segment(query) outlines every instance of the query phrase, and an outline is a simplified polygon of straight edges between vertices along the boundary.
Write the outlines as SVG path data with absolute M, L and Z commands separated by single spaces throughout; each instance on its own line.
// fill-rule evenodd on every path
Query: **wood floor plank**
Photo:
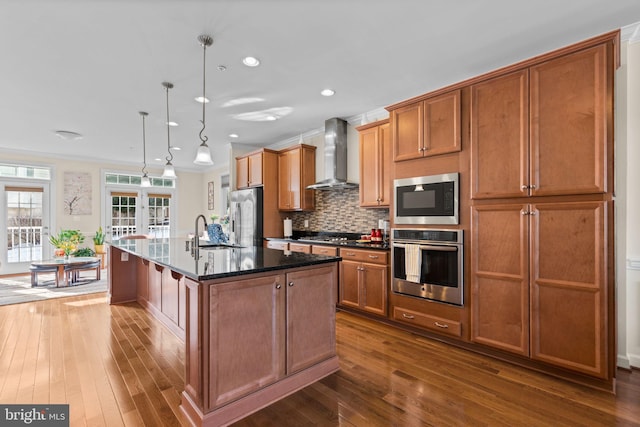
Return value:
M 235 423 L 236 427 L 265 426 L 358 426 L 533 426 L 640 426 L 640 371 L 618 371 L 617 396 L 571 383 L 476 354 L 347 313 L 338 312 L 337 317 L 337 346 L 341 370 Z M 179 406 L 184 384 L 184 345 L 167 329 L 136 303 L 108 306 L 104 293 L 0 307 L 0 403 L 69 403 L 72 426 L 177 426 L 184 422 Z

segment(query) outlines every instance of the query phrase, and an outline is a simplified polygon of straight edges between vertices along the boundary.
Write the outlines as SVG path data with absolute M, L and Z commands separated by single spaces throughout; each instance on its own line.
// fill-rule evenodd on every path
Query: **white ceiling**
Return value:
M 258 146 L 274 145 L 322 127 L 326 118 L 337 117 L 348 119 L 430 91 L 506 65 L 640 21 L 640 0 L 562 0 L 524 1 L 502 0 L 212 0 L 188 1 L 166 0 L 0 0 L 0 115 L 2 124 L 0 151 L 29 152 L 142 165 L 142 126 L 138 110 L 150 112 L 147 121 L 147 164 L 161 166 L 167 154 L 166 95 L 161 83 L 168 80 L 176 86 L 169 92 L 170 118 L 181 126 L 171 129 L 171 144 L 181 147 L 173 162 L 178 170 L 203 170 L 192 163 L 199 140 L 201 106 L 193 99 L 202 93 L 202 49 L 197 40 L 199 34 L 213 35 L 214 45 L 207 49 L 207 78 L 206 135 L 217 163 L 226 162 L 223 153 L 232 133 L 240 134 L 237 143 Z M 235 119 L 233 115 L 275 108 L 291 110 L 277 121 L 251 122 Z M 82 133 L 82 140 L 64 141 L 54 135 L 55 129 Z M 250 69 L 240 63 L 247 54 L 261 59 L 261 67 Z M 230 106 L 224 105 L 240 98 L 261 98 L 260 102 Z M 332 98 L 321 97 L 319 91 L 329 86 L 337 92 Z M 223 72 L 216 70 L 219 64 L 228 68 Z

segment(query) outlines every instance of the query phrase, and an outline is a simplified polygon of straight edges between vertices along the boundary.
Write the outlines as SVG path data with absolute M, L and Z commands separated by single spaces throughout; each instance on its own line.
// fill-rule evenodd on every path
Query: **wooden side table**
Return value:
M 108 259 L 107 254 L 106 252 L 102 252 L 100 253 L 96 253 L 96 256 L 100 258 L 101 264 L 101 269 L 105 269 L 107 266 Z

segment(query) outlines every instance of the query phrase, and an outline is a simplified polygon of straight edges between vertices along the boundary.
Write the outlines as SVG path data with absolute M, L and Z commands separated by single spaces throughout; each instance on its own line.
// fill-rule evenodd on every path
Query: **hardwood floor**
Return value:
M 337 316 L 338 351 L 342 370 L 238 422 L 234 426 L 476 426 L 589 426 L 640 425 L 640 371 L 618 370 L 617 396 L 568 383 L 341 312 Z M 71 426 L 180 425 L 182 420 L 178 407 L 183 386 L 184 352 L 182 343 L 137 304 L 109 306 L 104 293 L 0 307 L 0 403 L 70 403 Z

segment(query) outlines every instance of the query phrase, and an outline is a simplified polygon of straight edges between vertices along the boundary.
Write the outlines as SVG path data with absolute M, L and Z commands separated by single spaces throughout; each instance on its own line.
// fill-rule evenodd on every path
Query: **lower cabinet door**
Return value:
M 286 341 L 287 347 L 287 375 L 296 372 L 334 356 L 336 352 L 335 307 L 335 285 L 338 273 L 335 266 L 291 272 L 286 275 L 287 289 L 286 313 L 287 333 Z
M 244 396 L 275 382 L 285 375 L 284 355 L 285 341 L 285 327 L 284 310 L 286 287 L 284 274 L 235 281 L 234 282 L 209 286 L 209 296 L 211 303 L 209 326 L 210 333 L 208 338 L 210 353 L 209 362 L 209 408 L 214 408 Z
M 345 261 L 343 260 L 340 264 L 340 276 L 339 295 L 340 293 L 339 301 L 341 305 L 359 308 L 360 304 L 360 297 L 359 274 L 361 263 L 357 262 Z
M 363 290 L 360 302 L 361 308 L 369 312 L 382 315 L 387 315 L 387 287 L 388 267 L 372 264 L 362 264 L 361 287 Z

